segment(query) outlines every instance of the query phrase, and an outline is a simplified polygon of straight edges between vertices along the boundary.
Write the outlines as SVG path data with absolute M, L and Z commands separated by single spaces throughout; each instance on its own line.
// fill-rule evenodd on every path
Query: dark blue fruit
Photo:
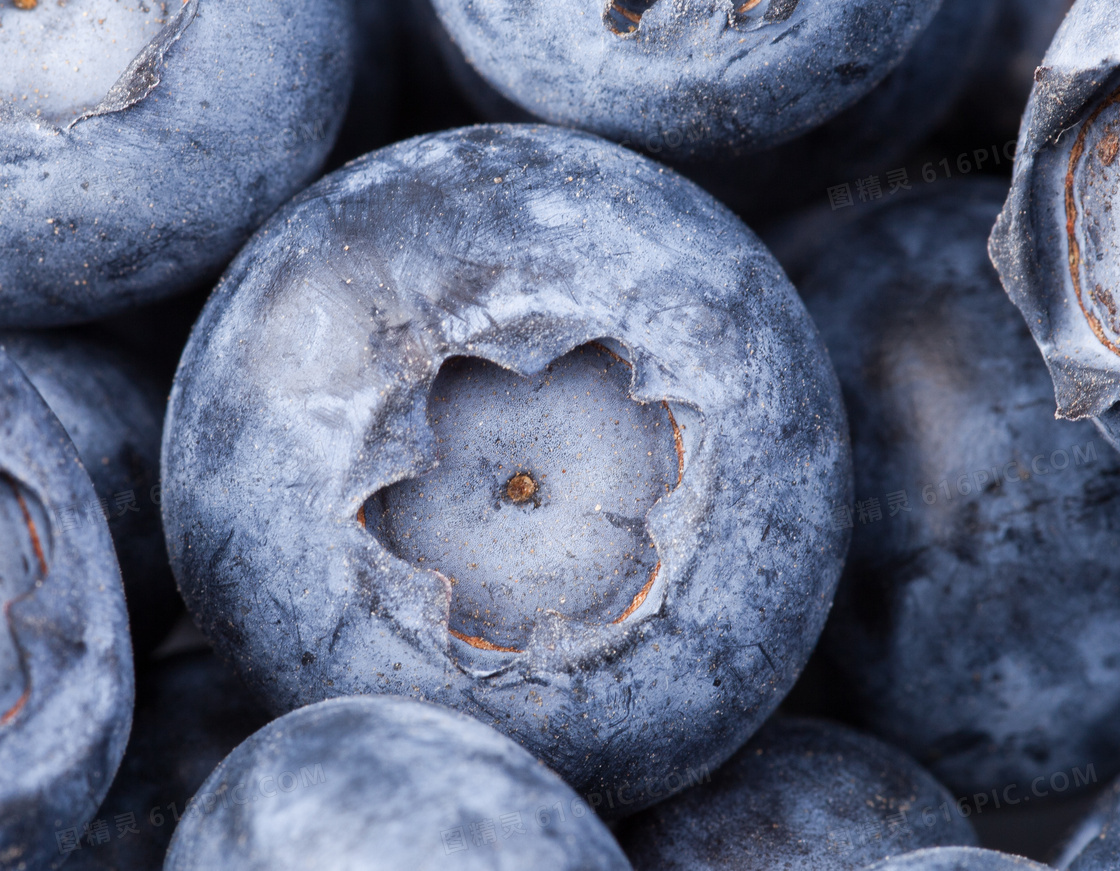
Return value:
M 91 522 L 95 514 L 107 517 L 125 586 L 132 640 L 138 654 L 151 650 L 166 634 L 182 607 L 168 564 L 159 511 L 159 453 L 166 391 L 146 374 L 144 362 L 120 352 L 115 346 L 78 332 L 0 331 L 0 345 L 22 370 L 66 429 L 91 477 L 96 496 L 83 503 L 56 506 L 56 516 L 62 533 Z
M 52 325 L 86 320 L 180 291 L 216 276 L 252 232 L 279 205 L 313 178 L 327 156 L 342 119 L 352 82 L 351 9 L 348 0 L 281 1 L 253 4 L 191 0 L 127 4 L 111 0 L 74 0 L 68 3 L 23 1 L 0 5 L 4 60 L 0 74 L 0 327 Z
M 724 0 L 632 0 L 556 2 L 549 0 L 494 0 L 486 3 L 432 0 L 432 4 L 464 57 L 501 95 L 545 121 L 588 130 L 645 149 L 652 141 L 670 141 L 680 160 L 760 150 L 790 139 L 828 120 L 872 90 L 900 61 L 941 5 L 939 0 L 920 0 L 904 4 L 873 0 L 751 0 L 731 2 Z
M 829 240 L 801 286 L 837 367 L 851 421 L 856 484 L 854 505 L 837 505 L 837 522 L 854 524 L 853 546 L 823 647 L 853 687 L 853 714 L 878 734 L 907 750 L 959 794 L 981 794 L 976 803 L 1011 805 L 1071 789 L 1120 769 L 1120 572 L 1112 555 L 1120 551 L 1120 461 L 1089 425 L 1054 420 L 1051 384 L 1025 326 L 1010 305 L 986 256 L 985 239 L 1006 189 L 1001 183 L 978 181 L 952 185 L 872 213 Z
M 138 675 L 136 712 L 128 747 L 116 777 L 91 826 L 93 837 L 87 836 L 66 862 L 66 871 L 137 871 L 161 868 L 172 834 L 188 803 L 217 765 L 240 743 L 269 722 L 269 717 L 248 698 L 242 682 L 209 651 L 183 653 L 155 663 Z
M 869 867 L 866 871 L 1047 871 L 1047 867 L 1024 858 L 989 850 L 948 847 L 922 850 L 889 859 Z
M 574 791 L 514 743 L 482 724 L 437 706 L 388 696 L 332 700 L 297 710 L 265 727 L 236 748 L 207 779 L 176 831 L 164 867 L 165 871 L 282 871 L 309 867 L 409 869 L 463 868 L 467 871 L 521 871 L 529 868 L 556 871 L 623 871 L 631 867 L 607 828 Z
M 744 871 L 780 869 L 787 871 L 849 871 L 898 853 L 931 846 L 976 844 L 976 837 L 967 821 L 954 813 L 945 818 L 941 807 L 954 804 L 952 795 L 905 754 L 867 735 L 821 720 L 774 718 L 707 782 L 629 819 L 618 837 L 638 871 Z
M 540 126 L 474 127 L 415 139 L 352 163 L 296 199 L 246 248 L 212 297 L 191 336 L 173 390 L 164 442 L 164 515 L 173 567 L 196 622 L 272 710 L 281 712 L 338 694 L 393 693 L 431 700 L 470 713 L 518 740 L 611 816 L 639 809 L 725 759 L 752 734 L 792 685 L 824 624 L 848 535 L 831 524 L 830 505 L 848 498 L 849 455 L 839 392 L 819 339 L 792 287 L 754 235 L 705 193 L 659 165 L 587 134 Z
M 62 533 L 55 520 L 60 507 L 94 500 L 93 488 L 64 429 L 18 367 L 0 349 L 0 772 L 0 856 L 6 870 L 55 868 L 63 861 L 69 841 L 80 836 L 104 795 L 123 755 L 131 721 L 134 686 L 125 599 L 108 529 L 104 518 Z
M 1058 868 L 1068 871 L 1114 871 L 1120 867 L 1120 780 L 1116 780 L 1100 797 L 1093 811 L 1074 832 L 1055 863 Z
M 1019 308 L 1043 354 L 1053 379 L 1059 417 L 1071 419 L 1097 418 L 1110 441 L 1118 443 L 1120 412 L 1114 408 L 1120 399 L 1120 220 L 1120 113 L 1120 19 L 1111 0 L 1078 0 L 1061 26 L 1038 71 L 1020 135 L 1012 189 L 991 237 L 990 252 L 1007 292 Z

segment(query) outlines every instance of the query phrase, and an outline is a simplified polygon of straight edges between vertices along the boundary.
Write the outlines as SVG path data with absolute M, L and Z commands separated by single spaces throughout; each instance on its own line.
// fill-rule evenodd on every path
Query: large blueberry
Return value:
M 991 237 L 990 252 L 1007 292 L 1020 309 L 1045 358 L 1053 379 L 1059 416 L 1070 419 L 1103 418 L 1103 429 L 1116 441 L 1120 413 L 1111 410 L 1120 399 L 1120 208 L 1120 78 L 1120 21 L 1112 0 L 1078 0 L 1061 26 L 1038 71 L 1019 138 L 1013 186 Z
M 0 857 L 6 869 L 56 868 L 66 855 L 62 847 L 81 834 L 105 794 L 123 754 L 131 720 L 134 687 L 125 599 L 108 529 L 104 518 L 65 532 L 58 526 L 57 513 L 61 507 L 93 501 L 94 490 L 65 431 L 19 368 L 0 349 L 0 772 Z
M 65 863 L 66 871 L 148 871 L 160 868 L 174 829 L 193 796 L 217 765 L 239 744 L 270 721 L 267 715 L 248 698 L 242 682 L 208 650 L 179 654 L 157 662 L 138 675 L 136 712 L 129 744 L 119 770 L 89 830 Z
M 147 652 L 161 640 L 182 608 L 168 564 L 159 511 L 159 452 L 166 391 L 145 373 L 143 363 L 110 344 L 76 332 L 0 331 L 0 345 L 23 371 L 66 429 L 92 480 L 96 496 L 85 502 L 55 507 L 62 531 L 91 522 L 93 514 L 107 515 L 125 586 L 133 644 L 138 653 Z
M 903 56 L 940 7 L 940 0 L 916 0 L 902 4 L 875 0 L 683 0 L 494 0 L 484 3 L 461 0 L 431 0 L 465 59 L 505 97 L 545 121 L 586 129 L 615 140 L 640 143 L 668 137 L 679 139 L 679 155 L 696 158 L 761 149 L 785 141 L 829 119 L 870 91 L 902 60 Z
M 1088 424 L 1054 420 L 1051 384 L 1025 326 L 1005 296 L 986 255 L 985 240 L 1006 189 L 1001 183 L 978 181 L 947 186 L 871 214 L 831 239 L 801 286 L 838 370 L 851 422 L 856 483 L 855 504 L 837 506 L 837 522 L 855 524 L 852 550 L 825 638 L 825 649 L 853 685 L 853 710 L 876 732 L 911 752 L 954 790 L 971 794 L 998 788 L 1004 805 L 1086 784 L 1090 764 L 1100 777 L 1120 766 L 1120 571 L 1112 555 L 1120 550 L 1120 461 Z
M 1120 780 L 1116 780 L 1100 797 L 1094 809 L 1082 823 L 1077 827 L 1055 863 L 1058 868 L 1070 871 L 1114 871 L 1120 867 Z
M 636 869 L 656 871 L 771 871 L 854 871 L 893 854 L 931 846 L 976 844 L 976 837 L 967 821 L 955 813 L 945 819 L 941 807 L 954 801 L 950 793 L 904 753 L 869 736 L 822 720 L 774 718 L 707 782 L 654 807 L 626 822 L 619 838 Z
M 968 848 L 948 847 L 926 849 L 902 855 L 870 866 L 866 871 L 1048 871 L 1048 867 L 1021 857 L 993 851 Z
M 552 871 L 623 871 L 631 867 L 607 828 L 571 788 L 514 743 L 484 725 L 437 706 L 389 696 L 331 700 L 297 710 L 265 727 L 235 749 L 207 779 L 176 831 L 164 867 L 166 871 L 282 871 L 309 867 L 420 869 L 454 868 L 517 871 L 530 868 Z
M 111 0 L 75 0 L 65 3 L 27 1 L 0 5 L 0 262 L 0 326 L 51 325 L 88 319 L 179 291 L 218 273 L 252 231 L 280 204 L 313 178 L 329 151 L 346 106 L 351 81 L 351 9 L 348 0 L 276 0 L 253 4 L 190 0 L 128 4 Z
M 849 535 L 831 524 L 830 505 L 848 497 L 850 468 L 844 413 L 828 358 L 794 290 L 754 234 L 702 191 L 661 166 L 587 134 L 543 126 L 476 127 L 411 140 L 355 162 L 298 197 L 239 256 L 203 312 L 181 361 L 164 432 L 164 517 L 173 567 L 196 622 L 274 710 L 282 711 L 338 694 L 384 692 L 427 698 L 470 713 L 514 737 L 612 814 L 635 810 L 688 781 L 691 769 L 719 764 L 752 734 L 792 685 L 824 622 Z

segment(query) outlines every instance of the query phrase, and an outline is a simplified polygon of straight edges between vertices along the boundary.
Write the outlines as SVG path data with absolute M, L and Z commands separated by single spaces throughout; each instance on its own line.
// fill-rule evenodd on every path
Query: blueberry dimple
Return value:
M 529 379 L 481 359 L 458 357 L 445 363 L 430 392 L 427 416 L 436 436 L 438 466 L 426 475 L 399 483 L 375 494 L 365 513 L 388 548 L 421 568 L 440 571 L 452 584 L 450 631 L 461 639 L 482 648 L 522 649 L 539 614 L 551 609 L 567 617 L 595 623 L 619 621 L 642 601 L 660 564 L 643 519 L 651 506 L 675 487 L 681 474 L 680 433 L 666 403 L 639 403 L 627 397 L 631 366 L 602 345 L 584 345 Z

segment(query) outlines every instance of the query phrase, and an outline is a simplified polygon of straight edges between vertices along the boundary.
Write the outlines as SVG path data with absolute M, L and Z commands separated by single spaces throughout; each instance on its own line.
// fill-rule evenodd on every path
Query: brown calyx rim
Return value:
M 1109 107 L 1120 104 L 1120 89 L 1117 89 L 1099 105 L 1084 123 L 1071 150 L 1066 176 L 1065 187 L 1066 230 L 1069 247 L 1068 259 L 1071 278 L 1079 306 L 1092 330 L 1100 342 L 1112 352 L 1120 357 L 1120 346 L 1109 337 L 1099 319 L 1087 306 L 1083 295 L 1081 273 L 1081 251 L 1076 236 L 1076 223 L 1078 215 L 1075 191 L 1075 175 L 1077 166 L 1084 154 L 1086 141 L 1090 129 L 1099 116 Z
M 0 473 L 0 483 L 6 484 L 15 496 L 25 523 L 42 576 L 47 576 L 48 567 L 37 526 L 28 508 L 22 492 L 13 479 L 4 473 Z M 0 727 L 6 726 L 16 718 L 26 705 L 31 695 L 31 683 L 22 648 L 17 644 L 17 648 L 26 686 L 20 697 L 14 705 L 0 716 Z M 31 593 L 27 592 L 3 604 L 5 622 L 10 626 L 10 607 Z
M 611 621 L 611 625 L 621 624 L 640 608 L 647 598 L 661 568 L 661 560 L 657 561 L 642 589 L 638 592 L 620 616 Z M 674 445 L 678 461 L 677 487 L 682 483 L 685 460 L 685 453 L 682 433 L 667 400 L 662 400 L 661 404 L 668 416 L 672 428 Z M 469 636 L 448 626 L 448 632 L 457 639 L 477 649 L 494 652 L 511 653 L 523 653 L 522 648 L 499 646 L 479 636 Z M 606 353 L 632 370 L 631 362 L 600 342 L 592 341 L 585 344 Z M 368 529 L 364 501 L 356 513 L 356 520 L 363 529 Z M 532 478 L 524 473 L 517 473 L 507 483 L 508 488 L 518 477 Z M 437 571 L 440 577 L 446 577 Z

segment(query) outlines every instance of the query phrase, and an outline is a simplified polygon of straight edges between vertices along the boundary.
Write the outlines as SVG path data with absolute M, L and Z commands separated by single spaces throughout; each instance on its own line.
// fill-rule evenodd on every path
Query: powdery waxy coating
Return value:
M 941 5 L 940 0 L 845 0 L 613 0 L 488 0 L 431 0 L 442 21 L 470 64 L 504 96 L 545 121 L 585 129 L 617 141 L 648 142 L 675 130 L 681 134 L 680 158 L 702 159 L 716 155 L 759 150 L 787 140 L 829 119 L 873 89 L 898 63 Z
M 822 647 L 852 684 L 852 713 L 874 731 L 912 754 L 959 795 L 1015 787 L 1003 798 L 1030 802 L 1033 779 L 1046 778 L 1037 788 L 1056 795 L 1089 782 L 1088 765 L 1102 778 L 1120 768 L 1120 574 L 1112 555 L 1120 549 L 1120 461 L 1088 423 L 1057 422 L 1052 415 L 1052 387 L 1029 334 L 1002 291 L 984 250 L 987 234 L 1007 188 L 1000 183 L 978 181 L 945 186 L 876 212 L 830 240 L 801 287 L 837 367 L 851 421 L 856 484 L 853 545 Z
M 774 718 L 706 783 L 659 804 L 627 822 L 618 835 L 637 871 L 755 871 L 854 871 L 891 855 L 931 846 L 976 845 L 976 837 L 968 822 L 955 813 L 947 822 L 939 807 L 955 798 L 929 774 L 901 751 L 857 731 L 822 720 Z M 867 837 L 869 831 L 879 832 L 879 837 Z
M 77 331 L 0 331 L 0 345 L 24 372 L 65 428 L 91 478 L 96 496 L 88 502 L 55 506 L 63 533 L 71 526 L 89 523 L 90 512 L 107 512 L 129 606 L 131 635 L 135 649 L 142 654 L 148 652 L 165 636 L 182 607 L 168 564 L 159 511 L 159 455 L 166 392 L 144 372 L 143 364 L 113 346 Z
M 0 326 L 49 326 L 91 319 L 183 290 L 214 277 L 272 211 L 313 178 L 327 156 L 345 111 L 352 78 L 350 7 L 347 0 L 267 0 L 250 4 L 175 0 L 176 12 L 95 108 L 59 126 L 8 101 L 0 104 Z
M 1054 383 L 1059 416 L 1071 419 L 1105 416 L 1120 397 L 1120 232 L 1114 205 L 1120 203 L 1120 23 L 1112 0 L 1078 0 L 1062 24 L 1038 71 L 1020 133 L 1012 188 L 990 238 L 990 252 L 1007 292 L 1019 308 L 1044 355 Z M 1105 424 L 1106 433 L 1116 424 Z
M 189 802 L 215 768 L 238 745 L 269 722 L 270 717 L 251 700 L 239 679 L 208 650 L 172 656 L 154 663 L 138 676 L 136 712 L 128 747 L 116 777 L 98 812 L 98 818 L 111 824 L 118 818 L 132 813 L 137 829 L 118 836 L 114 826 L 109 842 L 84 842 L 81 849 L 71 854 L 65 864 L 66 871 L 147 871 L 160 868 L 178 820 L 187 809 Z
M 437 706 L 389 696 L 330 700 L 297 710 L 268 725 L 236 748 L 207 779 L 177 828 L 164 865 L 165 871 L 296 871 L 310 866 L 338 869 L 394 869 L 422 871 L 453 868 L 468 871 L 627 871 L 631 867 L 607 828 L 570 787 L 514 743 L 480 723 Z
M 0 694 L 6 700 L 0 718 L 0 858 L 10 870 L 56 868 L 64 859 L 56 833 L 81 835 L 83 824 L 92 819 L 122 757 L 130 728 L 134 689 L 126 607 L 119 572 L 106 523 L 102 520 L 62 533 L 54 518 L 59 507 L 94 500 L 93 488 L 66 433 L 18 367 L 0 349 L 0 489 L 17 494 L 15 513 L 0 505 L 0 536 L 12 533 L 11 514 L 26 521 L 16 538 L 29 540 L 34 563 L 26 583 L 5 575 L 0 583 Z M 3 541 L 0 550 L 7 554 L 13 542 Z M 8 690 L 19 689 L 13 704 Z M 0 557 L 0 571 L 11 567 Z
M 170 402 L 164 437 L 164 518 L 173 568 L 195 621 L 277 712 L 339 694 L 378 692 L 420 697 L 468 712 L 515 738 L 611 815 L 639 809 L 727 758 L 775 708 L 802 668 L 827 614 L 849 535 L 830 521 L 830 505 L 849 496 L 850 457 L 838 387 L 819 338 L 793 288 L 752 233 L 701 190 L 649 160 L 585 134 L 546 127 L 486 126 L 421 137 L 369 155 L 321 181 L 278 214 L 236 260 L 204 310 L 184 353 Z M 523 650 L 480 650 L 449 633 L 450 580 L 397 558 L 358 520 L 359 509 L 380 489 L 430 470 L 437 451 L 426 415 L 431 385 L 445 360 L 457 354 L 483 358 L 528 376 L 591 340 L 608 345 L 633 365 L 629 394 L 636 402 L 667 402 L 681 430 L 684 465 L 679 485 L 651 507 L 644 521 L 661 565 L 642 604 L 621 622 L 583 623 L 542 612 Z
M 1049 871 L 1049 867 L 1021 857 L 989 850 L 950 847 L 921 850 L 881 862 L 869 867 L 866 871 Z

